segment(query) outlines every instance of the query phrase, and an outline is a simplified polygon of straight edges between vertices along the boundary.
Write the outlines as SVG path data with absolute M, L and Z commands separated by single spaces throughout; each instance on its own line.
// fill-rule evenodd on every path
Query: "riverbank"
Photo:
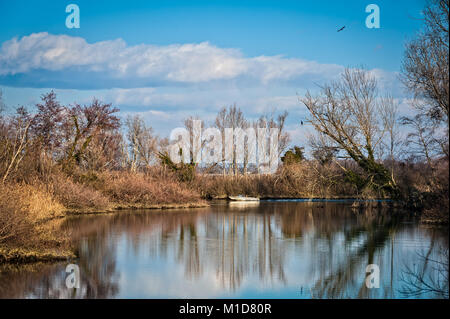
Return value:
M 64 243 L 53 244 L 50 249 L 42 247 L 42 243 L 46 240 L 42 238 L 35 238 L 31 243 L 15 245 L 10 246 L 8 245 L 0 246 L 0 264 L 21 264 L 41 262 L 53 262 L 69 260 L 69 259 L 78 258 L 68 242 Z M 65 217 L 80 215 L 89 215 L 112 214 L 125 210 L 155 210 L 180 209 L 201 208 L 211 206 L 205 201 L 191 203 L 175 204 L 141 205 L 115 205 L 111 208 L 102 210 L 96 209 L 75 210 L 71 209 L 66 209 L 62 211 L 62 215 L 45 221 L 42 225 L 46 226 L 50 223 L 58 222 L 61 223 Z M 60 236 L 65 234 L 60 229 L 54 230 Z M 38 247 L 26 247 L 30 245 Z
M 0 263 L 7 263 L 59 260 L 75 257 L 70 246 L 69 234 L 60 227 L 66 216 L 75 215 L 105 213 L 113 213 L 121 210 L 166 209 L 205 207 L 209 205 L 196 191 L 191 189 L 185 184 L 178 181 L 171 173 L 157 172 L 146 173 L 112 172 L 73 174 L 69 176 L 58 171 L 51 174 L 44 180 L 36 178 L 30 181 L 0 183 Z
M 391 202 L 368 191 L 360 192 L 341 176 L 342 180 L 322 180 L 313 176 L 310 169 L 306 165 L 283 168 L 279 173 L 271 175 L 212 176 L 197 174 L 193 180 L 183 182 L 172 172 L 160 167 L 151 168 L 145 172 L 113 171 L 94 172 L 74 171 L 69 175 L 57 170 L 50 172 L 44 179 L 36 177 L 27 182 L 9 182 L 0 184 L 0 262 L 21 262 L 59 260 L 73 257 L 67 233 L 61 229 L 60 225 L 66 216 L 77 215 L 113 213 L 123 210 L 149 210 L 197 208 L 210 206 L 208 199 L 224 199 L 230 196 L 242 194 L 267 200 L 299 200 L 304 201 L 343 200 L 354 201 L 353 208 L 357 209 L 385 207 L 405 209 L 404 202 Z M 422 217 L 422 222 L 430 224 L 448 224 L 448 217 L 444 218 L 442 210 L 427 210 Z
M 448 213 L 447 214 L 443 213 L 438 213 L 427 211 L 426 211 L 422 213 L 420 221 L 421 223 L 431 225 L 444 225 L 448 226 L 449 222 Z
M 0 247 L 0 264 L 5 263 L 13 263 L 17 264 L 41 262 L 52 262 L 68 260 L 68 259 L 77 258 L 73 251 L 68 250 L 62 251 L 55 250 L 45 251 L 31 250 L 33 249 L 15 248 L 9 249 L 4 247 Z
M 371 188 L 360 185 L 349 178 L 341 168 L 335 165 L 320 165 L 313 161 L 302 161 L 301 163 L 281 166 L 276 174 L 263 175 L 253 174 L 222 175 L 218 174 L 212 175 L 205 174 L 197 176 L 192 184 L 204 198 L 213 199 L 224 199 L 230 196 L 241 195 L 263 199 L 289 199 L 293 198 L 326 199 L 389 200 L 388 194 L 378 193 Z M 417 215 L 421 215 L 422 223 L 448 224 L 448 209 L 449 205 L 448 190 L 448 162 L 443 161 L 436 164 L 432 179 L 428 173 L 419 173 L 421 166 L 405 165 L 396 167 L 396 180 L 399 191 L 399 199 L 395 202 L 395 206 Z
M 310 162 L 305 162 L 300 164 L 294 165 L 282 166 L 276 174 L 248 174 L 226 175 L 217 175 L 199 174 L 192 183 L 193 185 L 204 198 L 224 198 L 228 196 L 236 196 L 240 194 L 251 197 L 268 198 L 345 198 L 374 198 L 378 195 L 368 191 L 360 192 L 355 186 L 347 182 L 345 175 L 342 171 L 335 167 L 331 167 L 332 172 L 323 172 L 317 173 L 317 170 L 324 170 L 324 167 L 316 167 L 314 163 Z
M 114 204 L 112 208 L 98 209 L 67 209 L 65 212 L 66 215 L 78 215 L 97 214 L 114 213 L 119 212 L 125 210 L 157 210 L 178 209 L 199 208 L 210 207 L 209 203 L 206 201 L 200 201 L 196 202 L 177 204 L 166 204 L 144 205 L 132 205 Z
M 46 227 L 47 239 L 39 236 L 28 242 L 19 241 L 14 245 L 0 245 L 0 264 L 23 264 L 41 262 L 52 262 L 72 260 L 78 257 L 71 246 L 66 233 L 62 232 L 60 226 L 64 221 L 66 217 L 77 215 L 84 215 L 109 214 L 115 213 L 125 210 L 148 210 L 152 209 L 156 210 L 169 209 L 196 208 L 211 206 L 209 201 L 177 204 L 141 205 L 124 205 L 117 204 L 106 210 L 77 210 L 63 209 L 58 215 L 53 212 L 53 216 L 41 223 L 39 227 Z M 384 209 L 389 208 L 398 209 L 402 206 L 398 203 L 387 200 L 380 200 L 372 199 L 366 200 L 351 198 L 334 197 L 330 198 L 285 198 L 266 198 L 265 201 L 282 202 L 323 202 L 327 201 L 336 202 L 348 202 L 353 201 L 352 208 L 359 211 L 362 209 Z M 441 219 L 424 217 L 419 222 L 434 225 L 449 224 Z M 48 241 L 49 237 L 53 238 L 53 243 Z M 54 238 L 58 238 L 55 242 Z

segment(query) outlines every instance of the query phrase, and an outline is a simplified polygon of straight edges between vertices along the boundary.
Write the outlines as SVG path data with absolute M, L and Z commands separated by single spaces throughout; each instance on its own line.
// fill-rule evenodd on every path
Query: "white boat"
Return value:
M 236 196 L 229 196 L 229 199 L 233 201 L 259 201 L 260 199 L 256 197 L 248 197 L 240 195 Z

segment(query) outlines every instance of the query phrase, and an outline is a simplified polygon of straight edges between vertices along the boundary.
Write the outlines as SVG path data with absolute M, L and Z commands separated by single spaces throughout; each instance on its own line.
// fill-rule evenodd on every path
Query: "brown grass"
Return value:
M 51 194 L 41 185 L 32 185 L 20 183 L 10 183 L 6 184 L 0 184 L 0 261 L 16 260 L 20 254 L 26 259 L 32 259 L 49 258 L 49 256 L 63 255 L 67 256 L 68 239 L 66 235 L 61 232 L 59 228 L 61 219 L 54 219 L 57 217 L 64 216 L 64 209 L 63 205 L 56 201 Z
M 61 174 L 57 174 L 52 177 L 50 187 L 52 193 L 64 206 L 66 208 L 70 210 L 77 210 L 81 209 L 92 210 L 90 209 L 99 210 L 105 210 L 111 208 L 112 204 L 108 198 L 99 191 L 87 184 L 78 182 L 78 183 L 75 182 L 70 178 Z
M 194 187 L 205 197 L 209 198 L 222 197 L 241 194 L 251 196 L 279 198 L 286 198 L 290 197 L 295 198 L 301 197 L 306 198 L 319 197 L 324 198 L 347 197 L 356 197 L 359 195 L 355 188 L 344 182 L 344 177 L 340 169 L 332 166 L 321 166 L 314 163 L 304 162 L 305 163 L 283 166 L 276 174 L 266 175 L 241 175 L 233 176 L 227 175 L 223 176 L 219 175 L 199 175 L 194 183 Z
M 102 181 L 102 192 L 112 199 L 112 201 L 121 204 L 150 206 L 151 205 L 174 204 L 201 202 L 200 196 L 196 191 L 188 189 L 185 184 L 180 183 L 168 175 L 166 179 L 158 178 L 150 174 L 122 172 L 111 172 L 109 173 L 104 173 L 99 177 Z
M 38 178 L 31 179 L 27 182 L 10 182 L 0 185 L 0 262 L 24 262 L 65 258 L 73 255 L 69 249 L 69 234 L 60 226 L 64 219 L 59 218 L 70 212 L 84 213 L 110 211 L 117 208 L 147 208 L 192 207 L 201 206 L 205 203 L 197 192 L 188 188 L 186 184 L 180 182 L 173 176 L 158 169 L 146 173 L 114 172 L 109 172 L 82 174 L 69 177 L 60 172 L 54 172 L 48 176 L 45 184 Z
M 437 164 L 433 173 L 433 178 L 429 186 L 430 190 L 425 197 L 425 205 L 422 217 L 422 221 L 428 223 L 448 224 L 449 220 L 449 163 L 446 161 L 442 161 Z

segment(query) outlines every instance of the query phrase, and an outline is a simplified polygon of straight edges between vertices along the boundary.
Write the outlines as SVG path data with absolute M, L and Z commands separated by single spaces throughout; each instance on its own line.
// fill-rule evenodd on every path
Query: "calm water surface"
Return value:
M 441 294 L 431 291 L 418 292 L 417 286 L 424 288 L 428 282 L 443 283 L 442 262 L 446 262 L 448 275 L 448 229 L 420 225 L 413 220 L 403 217 L 396 217 L 390 211 L 381 211 L 374 207 L 361 211 L 353 211 L 347 202 L 264 202 L 260 203 L 217 203 L 206 209 L 126 212 L 108 215 L 86 216 L 68 219 L 63 226 L 69 228 L 80 258 L 71 262 L 79 266 L 81 278 L 80 289 L 68 289 L 65 284 L 67 274 L 65 270 L 68 263 L 23 265 L 19 266 L 9 265 L 0 267 L 0 298 L 408 298 L 443 298 Z M 365 286 L 367 264 L 378 264 L 380 271 L 380 287 L 369 289 Z M 416 275 L 424 277 L 423 284 L 417 281 Z M 448 284 L 442 288 L 448 292 Z

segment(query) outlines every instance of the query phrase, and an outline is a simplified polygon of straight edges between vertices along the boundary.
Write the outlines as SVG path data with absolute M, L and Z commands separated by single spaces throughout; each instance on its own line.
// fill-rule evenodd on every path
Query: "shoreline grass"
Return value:
M 70 244 L 69 234 L 60 227 L 65 217 L 72 215 L 107 213 L 112 213 L 124 210 L 142 210 L 205 207 L 209 205 L 198 193 L 179 181 L 173 176 L 168 174 L 162 177 L 152 172 L 147 174 L 124 172 L 107 172 L 83 174 L 68 176 L 59 171 L 55 171 L 45 181 L 38 178 L 28 181 L 0 183 L 0 263 L 10 262 L 14 263 L 59 260 L 74 256 Z
M 4 247 L 0 247 L 0 264 L 13 263 L 19 264 L 41 262 L 49 262 L 64 261 L 69 259 L 76 258 L 76 256 L 74 252 L 70 250 L 65 250 L 61 251 L 55 250 L 48 250 L 40 251 L 31 249 L 21 248 L 13 248 L 9 249 Z
M 330 180 L 317 179 L 305 163 L 301 166 L 291 166 L 274 175 L 218 176 L 196 175 L 194 180 L 187 182 L 180 181 L 175 174 L 158 167 L 144 172 L 112 171 L 95 172 L 76 171 L 69 175 L 64 174 L 62 170 L 54 170 L 44 179 L 37 176 L 27 181 L 11 181 L 0 184 L 0 263 L 13 262 L 57 261 L 73 257 L 68 234 L 59 227 L 67 216 L 115 213 L 125 210 L 156 210 L 209 207 L 209 199 L 225 199 L 231 195 L 244 194 L 250 196 L 257 196 L 262 199 L 285 200 L 293 199 L 316 200 L 325 200 L 342 199 L 360 201 L 383 199 L 370 192 L 358 192 L 347 183 L 338 183 L 339 175 Z M 420 222 L 431 224 L 448 224 L 448 218 L 444 221 L 438 211 L 426 210 Z M 401 207 L 404 203 L 382 203 L 383 206 Z M 364 204 L 355 203 L 355 209 L 364 208 Z
M 211 206 L 207 201 L 201 201 L 197 202 L 178 204 L 166 204 L 144 205 L 129 205 L 117 204 L 110 208 L 106 209 L 68 209 L 64 211 L 67 216 L 78 215 L 88 215 L 116 213 L 125 210 L 134 210 L 138 211 L 147 210 L 160 210 L 173 209 L 196 208 L 202 208 Z

